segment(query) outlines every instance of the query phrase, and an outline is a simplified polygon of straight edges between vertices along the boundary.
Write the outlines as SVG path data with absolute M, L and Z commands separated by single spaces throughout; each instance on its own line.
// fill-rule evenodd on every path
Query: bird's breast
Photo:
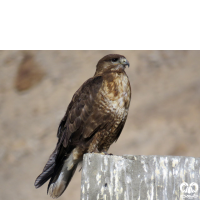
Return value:
M 116 73 L 112 75 L 112 78 L 110 78 L 104 79 L 103 85 L 99 93 L 100 99 L 101 99 L 101 103 L 107 111 L 115 113 L 118 112 L 122 113 L 127 109 L 129 108 L 130 100 L 131 96 L 131 92 L 130 85 L 128 78 L 126 74 L 120 73 L 118 74 Z

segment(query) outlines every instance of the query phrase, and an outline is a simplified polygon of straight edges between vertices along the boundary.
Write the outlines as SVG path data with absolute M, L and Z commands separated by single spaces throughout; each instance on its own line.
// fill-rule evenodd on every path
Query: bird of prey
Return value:
M 119 138 L 127 118 L 131 96 L 131 89 L 129 80 L 125 70 L 126 66 L 129 66 L 129 62 L 124 56 L 116 54 L 110 54 L 99 60 L 96 67 L 96 71 L 93 77 L 84 82 L 80 88 L 75 93 L 70 103 L 64 116 L 59 125 L 57 133 L 58 141 L 56 147 L 45 166 L 42 173 L 37 178 L 35 182 L 35 187 L 37 188 L 43 185 L 46 181 L 50 179 L 47 191 L 52 198 L 57 198 L 64 192 L 70 181 L 78 165 L 82 161 L 84 153 L 104 153 L 106 154 L 111 144 Z

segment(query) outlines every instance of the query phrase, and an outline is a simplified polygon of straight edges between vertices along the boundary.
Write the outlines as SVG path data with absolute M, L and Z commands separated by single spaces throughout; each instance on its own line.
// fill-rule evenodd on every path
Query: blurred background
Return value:
M 36 178 L 41 172 L 48 158 L 54 149 L 57 141 L 56 134 L 59 123 L 65 112 L 74 92 L 81 86 L 83 82 L 94 75 L 97 61 L 107 54 L 116 53 L 124 55 L 130 61 L 130 68 L 125 69 L 129 77 L 132 89 L 132 100 L 130 106 L 129 115 L 124 129 L 119 139 L 110 149 L 111 153 L 119 155 L 127 154 L 138 155 L 174 155 L 200 157 L 200 51 L 0 51 L 0 199 L 8 200 L 12 199 L 19 200 L 29 199 L 46 200 L 51 198 L 46 195 L 47 184 L 36 190 L 34 187 L 34 182 Z M 78 169 L 68 188 L 60 198 L 60 200 L 72 199 L 75 200 L 80 200 L 80 191 L 81 173 Z

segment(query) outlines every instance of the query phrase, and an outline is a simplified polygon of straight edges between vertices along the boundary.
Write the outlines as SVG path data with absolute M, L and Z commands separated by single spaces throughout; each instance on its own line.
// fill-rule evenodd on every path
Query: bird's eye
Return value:
M 118 58 L 114 58 L 113 57 L 112 62 L 114 62 L 118 61 Z

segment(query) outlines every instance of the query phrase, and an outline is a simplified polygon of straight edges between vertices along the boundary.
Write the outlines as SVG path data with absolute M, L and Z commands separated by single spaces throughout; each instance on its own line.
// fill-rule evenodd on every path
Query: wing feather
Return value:
M 103 77 L 99 76 L 90 79 L 85 82 L 74 95 L 70 104 L 69 105 L 65 115 L 61 122 L 59 126 L 57 135 L 58 135 L 60 141 L 59 145 L 60 144 L 62 143 L 64 147 L 67 147 L 68 143 L 71 139 L 73 144 L 73 138 L 77 138 L 77 140 L 81 136 L 84 138 L 90 137 L 93 133 L 96 128 L 99 127 L 98 117 L 96 121 L 94 115 L 96 109 L 94 101 L 95 101 L 97 94 L 99 90 L 102 85 L 103 79 Z

